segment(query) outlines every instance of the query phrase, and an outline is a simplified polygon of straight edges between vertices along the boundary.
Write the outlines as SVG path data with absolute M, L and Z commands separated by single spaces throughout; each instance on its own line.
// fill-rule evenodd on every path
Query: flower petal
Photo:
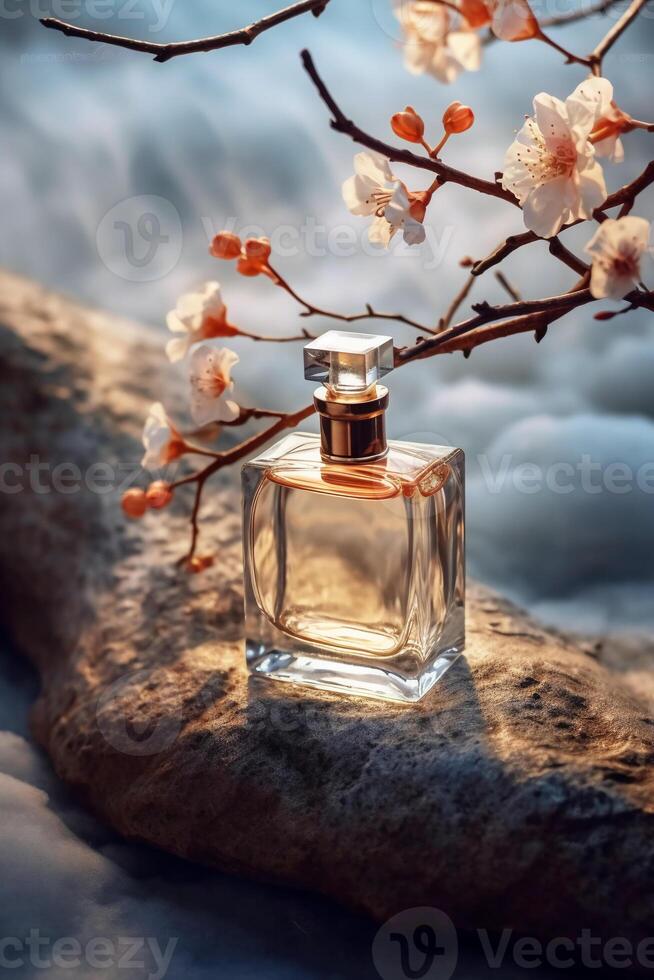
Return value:
M 364 215 L 373 214 L 376 209 L 375 203 L 371 196 L 375 188 L 372 182 L 358 175 L 354 175 L 344 181 L 342 185 L 342 196 L 349 211 L 355 215 Z
M 188 329 L 187 325 L 179 318 L 177 310 L 172 310 L 166 316 L 166 323 L 170 332 L 186 332 Z
M 448 47 L 454 60 L 464 69 L 470 71 L 478 71 L 481 65 L 481 52 L 482 48 L 480 36 L 475 31 L 453 31 L 448 36 Z
M 607 191 L 602 166 L 594 159 L 584 170 L 579 173 L 579 195 L 580 201 L 577 213 L 572 217 L 588 219 L 592 217 L 593 212 L 603 204 L 607 196 Z
M 611 162 L 617 164 L 623 162 L 624 158 L 624 146 L 621 139 L 615 134 L 614 134 L 594 144 L 595 154 L 600 157 L 605 157 Z
M 549 238 L 556 234 L 563 223 L 567 209 L 567 203 L 569 178 L 565 176 L 560 176 L 533 189 L 523 204 L 524 219 L 526 227 L 540 237 Z
M 163 463 L 163 454 L 170 441 L 173 431 L 162 403 L 158 402 L 151 405 L 143 430 L 142 440 L 145 451 L 140 464 L 145 468 L 152 470 L 159 468 Z
M 238 354 L 226 348 L 218 349 L 206 343 L 195 350 L 191 358 L 190 369 L 191 397 L 190 401 L 192 418 L 197 425 L 203 425 L 213 421 L 229 421 L 236 417 L 234 413 L 235 402 L 226 402 L 224 395 L 234 387 L 230 375 L 231 368 L 239 361 Z M 238 414 L 238 405 L 235 412 Z
M 566 107 L 570 124 L 586 135 L 588 135 L 598 120 L 609 113 L 613 96 L 613 86 L 607 78 L 590 76 L 577 86 L 566 100 Z
M 386 182 L 392 182 L 394 178 L 390 168 L 390 164 L 387 158 L 381 154 L 373 151 L 365 151 L 355 155 L 354 160 L 355 172 L 359 177 L 367 178 L 375 184 L 383 184 Z
M 492 6 L 492 13 L 491 28 L 493 32 L 499 39 L 507 41 L 519 41 L 535 37 L 539 31 L 538 23 L 532 12 L 527 0 L 495 0 Z
M 426 234 L 423 224 L 412 218 L 408 218 L 403 225 L 403 237 L 405 242 L 410 245 L 416 245 L 420 244 L 425 240 Z
M 375 219 L 371 224 L 368 230 L 368 237 L 371 243 L 381 244 L 388 248 L 391 239 L 396 230 L 383 216 Z
M 565 104 L 557 98 L 542 91 L 534 97 L 533 104 L 536 122 L 547 144 L 551 141 L 557 143 L 570 137 L 570 131 Z
M 191 341 L 191 334 L 186 337 L 180 338 L 172 338 L 167 342 L 165 350 L 168 357 L 171 363 L 177 362 L 183 359 L 188 351 Z

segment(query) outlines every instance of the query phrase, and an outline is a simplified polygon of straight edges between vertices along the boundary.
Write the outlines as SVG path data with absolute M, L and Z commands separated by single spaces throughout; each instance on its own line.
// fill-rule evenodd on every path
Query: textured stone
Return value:
M 469 603 L 468 652 L 418 708 L 324 696 L 248 681 L 242 663 L 240 546 L 237 495 L 233 475 L 209 488 L 202 532 L 218 559 L 214 568 L 196 577 L 178 571 L 173 561 L 184 551 L 188 527 L 184 500 L 139 522 L 123 522 L 116 492 L 39 493 L 29 489 L 4 497 L 0 511 L 1 616 L 42 677 L 42 692 L 34 708 L 33 729 L 62 777 L 121 833 L 218 868 L 312 888 L 379 917 L 419 904 L 441 907 L 462 927 L 507 928 L 542 936 L 577 935 L 584 926 L 607 936 L 647 936 L 654 921 L 654 795 L 653 650 L 638 642 L 608 638 L 597 646 L 545 631 L 498 596 L 473 586 Z M 0 458 L 23 467 L 31 453 L 51 463 L 72 462 L 84 471 L 98 459 L 129 472 L 140 458 L 139 432 L 148 402 L 172 390 L 159 336 L 139 326 L 89 311 L 17 278 L 2 273 Z

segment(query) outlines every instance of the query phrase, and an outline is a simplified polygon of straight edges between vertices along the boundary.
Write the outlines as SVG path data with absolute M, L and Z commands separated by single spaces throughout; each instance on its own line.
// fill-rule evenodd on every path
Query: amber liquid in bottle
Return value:
M 372 462 L 337 463 L 324 460 L 319 436 L 298 433 L 289 436 L 243 468 L 246 608 L 246 653 L 248 666 L 255 674 L 315 687 L 407 701 L 419 700 L 462 651 L 464 640 L 464 531 L 463 452 L 452 448 L 390 442 L 386 457 Z

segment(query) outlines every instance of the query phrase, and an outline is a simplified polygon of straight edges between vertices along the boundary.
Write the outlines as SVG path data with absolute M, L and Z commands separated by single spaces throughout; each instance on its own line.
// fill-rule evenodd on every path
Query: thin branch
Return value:
M 475 281 L 475 277 L 470 273 L 465 281 L 463 286 L 455 296 L 449 306 L 444 315 L 439 322 L 439 332 L 445 330 L 450 324 L 456 313 L 467 297 Z
M 475 348 L 491 341 L 527 332 L 534 332 L 537 342 L 541 341 L 544 337 L 550 324 L 566 316 L 570 309 L 566 309 L 547 313 L 533 313 L 520 316 L 496 325 L 480 328 L 470 335 L 466 335 L 456 338 L 445 344 L 437 353 L 441 354 L 452 353 L 461 351 L 467 358 Z
M 579 56 L 574 54 L 568 49 L 551 38 L 541 30 L 533 39 L 542 41 L 564 56 L 566 63 L 576 63 L 590 68 L 591 62 L 590 57 Z
M 499 270 L 495 270 L 495 277 L 500 285 L 501 285 L 510 297 L 516 302 L 521 301 L 522 297 L 518 290 L 514 287 L 503 272 Z
M 604 14 L 613 6 L 617 4 L 621 0 L 599 0 L 601 1 L 585 9 L 583 8 L 539 20 L 539 27 L 546 28 L 565 26 L 586 19 L 598 14 Z M 497 36 L 490 29 L 481 42 L 485 45 L 490 44 L 498 40 Z
M 469 350 L 489 340 L 531 330 L 537 330 L 575 308 L 596 301 L 588 288 L 576 284 L 567 293 L 543 299 L 526 301 L 494 307 L 486 303 L 476 304 L 473 308 L 478 314 L 455 325 L 434 338 L 419 338 L 413 346 L 396 350 L 395 359 L 397 367 L 409 362 L 457 350 Z M 654 292 L 641 292 L 635 289 L 624 298 L 634 307 L 654 308 Z M 479 329 L 498 320 L 508 321 L 491 330 Z
M 621 0 L 601 0 L 598 3 L 585 9 L 583 7 L 578 10 L 568 12 L 540 20 L 539 24 L 541 28 L 546 28 L 562 26 L 566 26 L 577 21 L 586 19 L 597 14 L 603 14 Z
M 330 125 L 336 131 L 349 136 L 356 142 L 384 155 L 392 161 L 402 163 L 435 173 L 439 176 L 441 183 L 452 182 L 506 201 L 514 205 L 519 206 L 515 196 L 502 188 L 500 184 L 465 173 L 432 158 L 419 156 L 406 149 L 399 149 L 372 136 L 362 130 L 346 117 L 332 96 L 316 69 L 310 53 L 304 49 L 301 53 L 303 65 L 316 88 L 321 98 L 332 114 Z
M 654 182 L 654 161 L 650 161 L 642 173 L 630 183 L 624 186 L 609 196 L 602 206 L 603 209 L 609 209 L 615 206 L 628 203 L 632 205 L 639 194 Z
M 276 283 L 304 308 L 303 316 L 309 316 L 318 315 L 344 322 L 351 323 L 366 319 L 375 319 L 399 322 L 423 332 L 434 334 L 434 330 L 417 321 L 411 319 L 402 314 L 375 311 L 370 304 L 366 304 L 365 312 L 350 314 L 344 314 L 318 307 L 301 297 L 280 274 L 268 263 L 268 267 L 276 279 Z
M 484 302 L 474 305 L 475 315 L 451 327 L 434 338 L 419 338 L 414 346 L 399 351 L 397 357 L 399 363 L 431 356 L 450 341 L 494 321 L 531 313 L 542 313 L 570 308 L 587 302 L 592 298 L 588 289 L 572 293 L 568 293 L 537 300 L 522 300 L 516 303 L 494 306 Z
M 629 212 L 638 194 L 654 182 L 654 161 L 652 161 L 636 179 L 607 197 L 601 208 L 595 211 L 593 217 L 597 220 L 603 220 L 606 216 L 603 211 L 622 205 L 621 216 Z M 522 233 L 510 236 L 493 250 L 488 256 L 474 264 L 471 271 L 473 276 L 478 276 L 500 262 L 509 255 L 524 245 L 541 240 L 533 231 L 527 231 Z M 562 232 L 581 223 L 585 219 L 580 219 L 563 226 Z
M 240 412 L 236 419 L 229 421 L 225 421 L 218 423 L 222 426 L 239 426 L 244 424 L 253 419 L 272 418 L 283 419 L 288 413 L 283 411 L 255 408 L 246 408 L 240 407 Z
M 487 256 L 483 259 L 476 261 L 471 268 L 471 272 L 472 276 L 480 276 L 490 268 L 498 264 L 515 251 L 525 245 L 538 240 L 542 240 L 533 232 L 527 231 L 519 234 L 509 236 L 502 242 Z
M 575 255 L 562 243 L 558 237 L 554 236 L 549 242 L 549 250 L 551 255 L 558 259 L 579 275 L 583 276 L 589 271 L 589 266 Z
M 602 67 L 602 62 L 604 57 L 626 29 L 637 16 L 648 0 L 632 0 L 631 4 L 625 11 L 595 48 L 590 56 L 590 61 L 593 74 L 597 75 L 601 75 Z
M 270 413 L 278 417 L 276 422 L 229 450 L 223 452 L 210 454 L 214 458 L 204 469 L 170 484 L 170 489 L 173 490 L 181 486 L 196 483 L 196 489 L 194 505 L 191 520 L 191 541 L 189 552 L 180 559 L 180 563 L 188 562 L 194 557 L 197 545 L 199 531 L 198 524 L 198 515 L 202 491 L 205 483 L 214 473 L 242 459 L 263 446 L 287 428 L 293 428 L 316 411 L 312 404 L 292 413 Z M 264 414 L 266 410 L 259 410 Z M 245 410 L 254 412 L 258 410 Z
M 288 336 L 279 337 L 267 335 L 260 335 L 243 330 L 239 328 L 239 335 L 256 342 L 275 343 L 288 343 L 301 341 L 315 339 L 314 335 L 304 328 L 301 330 L 300 334 Z
M 263 32 L 295 17 L 310 12 L 317 17 L 323 12 L 330 0 L 302 0 L 242 28 L 219 35 L 182 42 L 159 43 L 113 35 L 80 27 L 53 17 L 42 18 L 40 22 L 44 27 L 59 31 L 68 36 L 82 38 L 95 42 L 99 42 L 153 55 L 156 62 L 165 62 L 178 56 L 200 52 L 207 52 L 236 45 L 249 45 Z

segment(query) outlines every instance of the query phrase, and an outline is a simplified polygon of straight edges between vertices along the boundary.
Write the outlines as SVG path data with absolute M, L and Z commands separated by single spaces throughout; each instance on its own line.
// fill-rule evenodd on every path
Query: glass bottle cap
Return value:
M 391 371 L 394 365 L 393 342 L 392 337 L 341 331 L 328 331 L 304 347 L 304 371 L 306 379 L 321 383 L 342 392 L 364 392 Z

